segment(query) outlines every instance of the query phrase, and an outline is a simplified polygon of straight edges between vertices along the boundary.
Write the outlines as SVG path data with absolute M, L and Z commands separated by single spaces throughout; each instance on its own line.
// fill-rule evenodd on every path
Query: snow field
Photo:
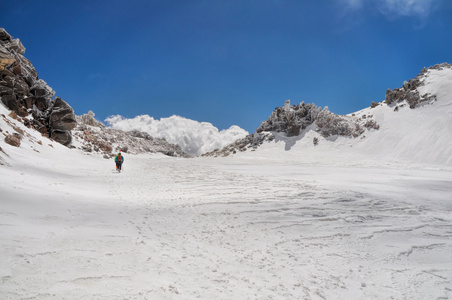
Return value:
M 0 295 L 6 299 L 333 299 L 444 299 L 452 296 L 450 281 L 452 277 L 451 204 L 451 176 L 448 170 L 418 170 L 297 165 L 284 163 L 267 163 L 245 158 L 205 159 L 178 159 L 155 155 L 126 156 L 123 173 L 115 173 L 113 161 L 57 149 L 62 154 L 37 166 L 29 163 L 12 162 L 12 168 L 1 167 L 2 193 L 0 227 L 2 231 L 0 243 L 3 260 L 0 264 L 1 280 Z M 25 185 L 29 180 L 36 183 L 31 186 Z

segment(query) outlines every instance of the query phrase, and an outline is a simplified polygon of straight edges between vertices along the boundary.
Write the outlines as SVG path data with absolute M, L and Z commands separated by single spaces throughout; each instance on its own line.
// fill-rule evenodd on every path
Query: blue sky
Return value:
M 70 1 L 0 0 L 0 27 L 4 27 L 14 38 L 20 38 L 26 49 L 25 56 L 33 63 L 39 74 L 79 115 L 92 109 L 100 120 L 118 114 L 131 118 L 141 114 L 148 114 L 157 119 L 175 114 L 199 121 L 210 122 L 221 130 L 235 124 L 253 133 L 275 107 L 282 106 L 287 98 L 294 104 L 303 101 L 327 107 L 336 114 L 346 114 L 368 107 L 371 102 L 384 100 L 386 89 L 400 87 L 404 81 L 413 78 L 425 67 L 444 62 L 452 63 L 452 0 L 327 0 L 323 1 L 267 0 L 186 0 Z

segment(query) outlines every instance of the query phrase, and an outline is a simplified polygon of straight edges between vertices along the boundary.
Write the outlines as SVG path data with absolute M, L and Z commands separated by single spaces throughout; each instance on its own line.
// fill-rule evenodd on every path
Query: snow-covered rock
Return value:
M 81 116 L 76 116 L 77 120 L 77 126 L 74 130 L 74 136 L 73 147 L 77 148 L 85 152 L 92 153 L 98 153 L 103 155 L 108 158 L 120 150 L 131 154 L 148 153 L 162 153 L 169 156 L 184 157 L 190 157 L 177 145 L 171 144 L 161 138 L 154 138 L 147 133 L 136 130 L 126 131 L 106 127 L 103 123 L 95 119 L 95 115 L 91 110 L 88 113 Z

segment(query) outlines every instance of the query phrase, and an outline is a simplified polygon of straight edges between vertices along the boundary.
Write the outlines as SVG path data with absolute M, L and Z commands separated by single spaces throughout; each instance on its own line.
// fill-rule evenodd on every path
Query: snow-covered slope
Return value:
M 284 156 L 288 159 L 310 163 L 332 163 L 353 165 L 365 163 L 373 165 L 378 164 L 388 164 L 409 163 L 421 165 L 429 164 L 441 167 L 452 167 L 452 66 L 443 64 L 425 70 L 415 79 L 420 83 L 412 90 L 408 88 L 399 92 L 397 101 L 387 104 L 388 101 L 383 101 L 370 107 L 346 116 L 339 116 L 330 123 L 341 128 L 348 135 L 324 135 L 315 122 L 300 131 L 299 135 L 289 137 L 285 132 L 265 132 L 261 134 L 257 133 L 219 151 L 209 154 L 214 156 L 225 155 L 253 156 L 257 152 L 261 152 L 260 156 L 264 155 L 269 159 L 273 159 L 277 156 Z M 409 102 L 404 97 L 407 93 L 409 98 L 413 95 L 419 95 L 417 102 Z M 347 126 L 352 129 L 359 129 L 354 131 L 348 130 Z
M 300 151 L 281 151 L 280 143 L 290 143 L 290 138 L 266 145 L 252 154 L 223 158 L 200 157 L 188 159 L 165 156 L 159 153 L 134 155 L 126 154 L 123 172 L 115 173 L 113 161 L 62 146 L 7 116 L 8 111 L 0 104 L 0 134 L 22 133 L 21 147 L 14 147 L 0 140 L 0 298 L 5 299 L 334 299 L 343 300 L 366 299 L 448 299 L 452 298 L 451 225 L 452 170 L 420 169 L 411 162 L 387 167 L 387 161 L 372 158 L 373 167 L 340 154 L 350 139 L 342 140 L 337 152 L 329 145 L 329 158 L 303 157 Z M 322 140 L 317 147 L 326 147 L 327 141 Z M 299 147 L 303 138 L 291 147 Z
M 248 134 L 248 132 L 239 127 L 234 125 L 227 129 L 220 131 L 210 123 L 206 122 L 199 122 L 174 115 L 168 118 L 164 118 L 157 120 L 147 115 L 141 115 L 132 119 L 128 119 L 118 115 L 109 117 L 105 120 L 111 128 L 126 131 L 137 130 L 148 133 L 153 137 L 159 138 L 163 138 L 170 143 L 179 145 L 183 151 L 194 156 L 198 156 L 202 154 L 216 149 L 220 149 L 238 139 L 242 138 Z

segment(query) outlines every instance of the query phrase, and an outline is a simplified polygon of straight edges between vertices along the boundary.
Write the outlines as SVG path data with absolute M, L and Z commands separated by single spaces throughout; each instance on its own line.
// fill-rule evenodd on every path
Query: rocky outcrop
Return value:
M 143 153 L 162 153 L 169 156 L 180 157 L 190 157 L 187 153 L 183 152 L 179 145 L 170 144 L 165 140 L 161 138 L 155 138 L 144 132 L 137 131 L 137 130 L 126 132 L 105 127 L 105 125 L 94 118 L 95 114 L 91 111 L 81 116 L 76 116 L 77 121 L 77 125 L 74 131 L 74 145 L 85 152 L 102 154 L 105 158 L 109 158 L 120 150 L 123 152 L 136 154 Z
M 105 128 L 105 125 L 101 122 L 96 120 L 94 112 L 90 111 L 88 113 L 83 115 L 79 117 L 80 119 L 80 123 L 85 125 L 103 128 Z
M 290 100 L 286 100 L 284 107 L 277 107 L 266 121 L 262 122 L 260 126 L 257 130 L 257 133 L 265 131 L 285 132 L 289 136 L 297 136 L 303 129 L 312 124 L 321 111 L 321 108 L 313 104 L 307 104 L 302 102 L 298 105 L 290 106 Z
M 49 127 L 51 131 L 51 137 L 56 141 L 64 145 L 70 145 L 72 140 L 71 131 L 77 124 L 74 112 L 72 107 L 59 97 L 56 97 L 55 101 L 50 114 L 49 119 Z
M 76 125 L 75 116 L 73 110 L 70 105 L 57 96 L 54 100 L 55 92 L 44 80 L 38 78 L 38 74 L 29 60 L 24 57 L 25 48 L 19 39 L 14 39 L 7 33 L 5 29 L 0 28 L 0 98 L 4 105 L 11 110 L 16 112 L 19 116 L 26 119 L 24 122 L 27 126 L 32 127 L 47 136 L 64 145 L 70 145 L 72 138 L 71 131 Z
M 302 130 L 306 129 L 309 125 L 315 125 L 316 129 L 322 136 L 326 137 L 334 135 L 351 136 L 359 136 L 363 131 L 359 121 L 355 117 L 337 115 L 329 111 L 328 107 L 322 108 L 318 107 L 314 104 L 307 104 L 303 102 L 299 104 L 290 106 L 290 101 L 286 100 L 284 107 L 277 107 L 266 121 L 262 122 L 256 132 L 280 132 L 285 133 L 287 137 L 298 136 Z
M 205 154 L 202 156 L 226 156 L 251 149 L 251 151 L 255 150 L 265 142 L 270 142 L 276 139 L 275 133 L 281 133 L 286 137 L 295 137 L 300 135 L 303 130 L 313 130 L 325 138 L 332 136 L 344 136 L 354 138 L 358 137 L 363 134 L 366 130 L 378 130 L 379 126 L 372 115 L 363 115 L 359 117 L 354 115 L 348 116 L 337 115 L 329 111 L 328 107 L 321 108 L 313 104 L 307 104 L 303 102 L 295 105 L 291 105 L 289 100 L 286 100 L 285 105 L 281 107 L 277 107 L 266 121 L 262 122 L 256 132 L 225 147 Z M 318 145 L 318 137 L 313 143 Z
M 394 105 L 406 101 L 411 109 L 413 109 L 426 102 L 430 102 L 437 99 L 435 95 L 426 94 L 420 95 L 418 88 L 424 84 L 423 80 L 429 69 L 435 69 L 440 70 L 444 68 L 452 68 L 452 65 L 445 63 L 441 63 L 428 68 L 423 68 L 420 74 L 419 74 L 413 79 L 404 82 L 402 87 L 394 89 L 393 90 L 389 89 L 386 92 L 385 103 L 389 105 Z M 394 108 L 397 110 L 398 107 Z

